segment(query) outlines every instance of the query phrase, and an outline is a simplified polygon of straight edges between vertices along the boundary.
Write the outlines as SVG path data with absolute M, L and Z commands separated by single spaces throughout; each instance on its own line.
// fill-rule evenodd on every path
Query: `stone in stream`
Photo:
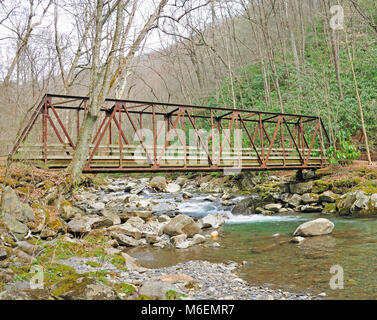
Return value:
M 170 183 L 166 185 L 166 192 L 173 193 L 179 192 L 181 188 L 178 184 L 172 183 Z
M 330 220 L 323 218 L 319 218 L 314 220 L 306 222 L 302 224 L 297 228 L 293 234 L 293 236 L 313 236 L 330 234 L 333 230 L 334 229 L 334 225 Z
M 199 243 L 204 243 L 206 239 L 203 235 L 197 234 L 193 237 L 193 238 L 191 242 L 192 245 L 201 244 Z
M 282 204 L 278 203 L 270 203 L 272 204 L 268 204 L 264 206 L 265 209 L 269 211 L 277 212 L 282 208 Z
M 200 234 L 201 232 L 201 228 L 196 224 L 192 218 L 186 215 L 182 214 L 180 214 L 169 221 L 164 227 L 163 231 L 167 234 L 171 236 L 175 236 L 181 234 L 185 234 L 189 237 L 193 237 L 196 234 Z
M 252 197 L 250 196 L 238 202 L 232 210 L 232 214 L 238 214 L 245 215 L 249 215 L 253 213 L 253 209 L 252 206 L 255 200 L 254 197 Z
M 208 214 L 208 215 L 200 219 L 199 219 L 197 223 L 200 228 L 212 228 L 216 229 L 218 228 L 226 222 L 221 214 L 214 215 L 212 214 Z
M 185 249 L 191 246 L 192 245 L 191 241 L 186 240 L 187 238 L 188 237 L 184 234 L 182 234 L 175 236 L 171 237 L 171 243 L 176 247 L 174 248 L 181 249 Z
M 293 237 L 290 241 L 292 243 L 300 243 L 305 240 L 305 238 L 300 236 L 295 236 L 297 237 Z
M 166 189 L 166 185 L 167 185 L 165 177 L 161 176 L 157 176 L 153 177 L 149 184 L 150 187 L 155 188 L 159 190 L 164 191 Z
M 123 252 L 121 254 L 122 256 L 125 260 L 125 267 L 130 271 L 135 271 L 141 273 L 146 272 L 148 269 L 141 266 L 137 260 L 129 255 Z

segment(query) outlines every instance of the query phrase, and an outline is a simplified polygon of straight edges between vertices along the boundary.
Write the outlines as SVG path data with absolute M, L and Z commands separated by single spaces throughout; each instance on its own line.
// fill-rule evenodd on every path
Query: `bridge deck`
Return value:
M 99 119 L 85 168 L 85 172 L 122 171 L 213 171 L 225 169 L 260 170 L 319 168 L 327 164 L 325 154 L 323 133 L 327 134 L 319 117 L 219 108 L 165 104 L 125 100 L 108 99 L 102 109 L 103 117 Z M 28 161 L 53 168 L 66 168 L 72 159 L 81 124 L 80 114 L 86 115 L 86 103 L 89 98 L 55 95 L 46 95 L 34 112 L 16 144 L 13 150 L 14 159 Z M 70 124 L 63 125 L 64 115 Z M 39 120 L 43 126 L 35 125 Z M 37 138 L 42 136 L 42 141 Z

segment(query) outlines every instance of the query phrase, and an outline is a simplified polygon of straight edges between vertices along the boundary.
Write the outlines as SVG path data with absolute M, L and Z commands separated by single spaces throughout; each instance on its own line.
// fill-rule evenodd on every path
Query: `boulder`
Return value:
M 293 196 L 288 199 L 287 203 L 291 206 L 295 208 L 299 206 L 301 204 L 301 200 L 302 200 L 300 195 L 296 194 L 293 195 Z
M 118 233 L 116 234 L 121 234 L 126 235 L 132 237 L 137 240 L 138 240 L 141 238 L 142 234 L 142 232 L 137 228 L 130 224 L 130 223 L 127 222 L 123 224 L 110 227 L 107 229 L 108 231 Z
M 8 213 L 5 213 L 3 217 L 3 221 L 9 231 L 19 240 L 23 240 L 29 233 L 29 228 L 24 224 L 19 221 L 13 216 Z
M 292 243 L 300 243 L 304 241 L 305 239 L 306 238 L 299 236 L 295 236 L 297 237 L 293 237 L 290 241 Z
M 142 285 L 138 291 L 139 295 L 142 295 L 154 300 L 165 300 L 166 298 L 166 293 L 169 291 L 173 291 L 171 290 L 177 291 L 177 287 L 173 285 L 162 281 L 153 281 L 147 280 L 142 283 Z
M 164 275 L 160 277 L 160 280 L 166 283 L 174 284 L 177 283 L 186 283 L 194 281 L 194 279 L 190 276 L 189 276 L 185 274 L 180 273 L 176 274 L 172 274 Z
M 335 202 L 339 197 L 339 196 L 331 191 L 325 191 L 325 192 L 319 195 L 319 200 L 320 202 L 335 203 Z
M 334 229 L 334 225 L 330 220 L 323 218 L 319 218 L 314 220 L 306 222 L 302 224 L 297 228 L 293 234 L 293 236 L 313 236 L 330 234 L 333 230 Z
M 310 193 L 313 187 L 313 181 L 308 181 L 304 182 L 296 182 L 290 183 L 290 193 L 304 195 L 302 194 L 309 193 Z
M 18 222 L 25 223 L 33 221 L 35 217 L 33 210 L 29 205 L 20 201 L 17 195 L 13 189 L 8 186 L 7 185 L 4 189 L 2 197 L 3 205 L 3 215 L 7 214 L 13 216 Z
M 200 228 L 212 228 L 216 229 L 218 228 L 226 222 L 221 214 L 214 215 L 212 214 L 208 214 L 208 215 L 200 219 L 199 219 L 197 223 Z
M 132 247 L 136 247 L 139 245 L 139 241 L 133 238 L 122 233 L 118 233 L 113 231 L 113 232 L 110 233 L 111 237 L 116 240 L 119 244 Z
M 127 209 L 129 210 L 125 210 L 118 215 L 121 220 L 127 220 L 128 218 L 135 217 L 139 217 L 143 219 L 147 219 L 147 218 L 151 217 L 152 213 L 151 211 L 147 210 Z
M 174 236 L 170 239 L 172 244 L 178 249 L 185 249 L 192 245 L 193 244 L 189 241 L 186 241 L 187 237 L 185 234 L 179 234 L 181 235 Z
M 62 280 L 58 282 L 51 287 L 51 291 L 53 295 L 64 300 L 113 300 L 117 299 L 117 294 L 112 288 L 93 278 L 85 276 L 75 275 Z
M 18 241 L 17 244 L 18 248 L 29 255 L 33 256 L 37 256 L 43 249 L 43 247 L 39 245 L 33 245 L 26 241 Z
M 252 214 L 254 210 L 253 206 L 254 200 L 255 202 L 255 197 L 250 196 L 238 202 L 231 211 L 233 215 L 241 214 L 242 215 L 248 215 Z
M 323 209 L 322 206 L 305 205 L 303 205 L 302 207 L 301 205 L 300 211 L 305 213 L 322 212 Z
M 148 270 L 147 268 L 142 267 L 136 259 L 127 254 L 123 252 L 121 254 L 122 256 L 125 260 L 125 267 L 126 267 L 128 271 L 134 271 L 142 273 Z
M 101 214 L 102 216 L 110 219 L 113 223 L 113 225 L 117 225 L 121 224 L 121 220 L 118 214 L 108 209 L 106 209 L 101 212 Z
M 179 177 L 175 180 L 175 183 L 182 187 L 183 187 L 186 182 L 187 179 L 185 178 L 187 177 L 181 176 Z
M 173 193 L 179 192 L 181 188 L 180 185 L 179 185 L 175 183 L 170 183 L 166 185 L 166 192 Z
M 203 235 L 197 234 L 193 237 L 193 238 L 191 242 L 192 245 L 201 244 L 199 243 L 204 243 L 206 239 Z
M 108 227 L 112 225 L 113 224 L 112 220 L 109 219 L 105 217 L 93 216 L 82 216 L 84 217 L 75 218 L 70 221 L 67 226 L 68 226 L 68 231 L 74 233 L 86 233 L 92 230 L 93 229 L 104 227 Z
M 317 203 L 319 200 L 319 196 L 316 194 L 310 193 L 306 193 L 302 195 L 301 200 L 304 204 L 310 204 Z
M 196 224 L 192 218 L 186 215 L 182 214 L 180 214 L 175 217 L 168 222 L 164 227 L 163 231 L 167 234 L 171 236 L 175 236 L 181 234 L 185 234 L 189 237 L 193 237 L 196 234 L 200 234 L 201 232 L 201 228 Z
M 60 216 L 63 220 L 68 221 L 76 216 L 80 216 L 84 214 L 82 212 L 80 209 L 76 208 L 71 205 L 65 204 L 66 205 L 62 205 L 60 209 Z
M 166 188 L 166 181 L 165 177 L 161 176 L 156 176 L 154 177 L 153 177 L 149 184 L 150 187 L 155 188 L 159 190 L 164 191 Z
M 270 203 L 272 204 L 268 204 L 264 206 L 265 209 L 269 211 L 277 212 L 282 208 L 282 204 L 278 203 Z

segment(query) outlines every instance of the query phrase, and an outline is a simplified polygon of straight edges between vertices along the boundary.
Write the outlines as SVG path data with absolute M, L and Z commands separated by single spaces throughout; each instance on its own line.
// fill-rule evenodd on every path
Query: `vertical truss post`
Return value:
M 153 168 L 157 168 L 157 140 L 156 121 L 156 108 L 154 104 L 152 106 L 152 113 L 153 131 Z M 141 116 L 140 118 L 140 124 L 142 123 Z

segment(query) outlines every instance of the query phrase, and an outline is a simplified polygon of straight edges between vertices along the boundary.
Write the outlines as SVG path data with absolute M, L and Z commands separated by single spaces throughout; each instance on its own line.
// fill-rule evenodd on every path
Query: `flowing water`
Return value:
M 133 256 L 137 257 L 144 266 L 154 268 L 168 266 L 189 260 L 206 260 L 214 262 L 221 262 L 232 260 L 239 263 L 246 262 L 239 272 L 240 277 L 252 284 L 266 285 L 272 288 L 282 288 L 288 291 L 301 292 L 311 291 L 316 294 L 325 292 L 328 298 L 335 299 L 377 299 L 377 219 L 349 219 L 327 216 L 335 225 L 335 229 L 331 235 L 306 238 L 304 242 L 300 244 L 289 243 L 290 236 L 297 226 L 306 221 L 320 217 L 320 214 L 300 214 L 265 216 L 261 215 L 241 216 L 233 216 L 230 212 L 231 207 L 224 207 L 220 205 L 220 201 L 210 202 L 205 200 L 205 195 L 196 194 L 192 199 L 176 203 L 178 212 L 198 217 L 211 213 L 223 212 L 228 215 L 227 222 L 222 228 L 219 248 L 207 248 L 196 246 L 184 250 L 147 248 L 136 248 L 129 251 Z M 329 283 L 331 278 L 336 274 L 330 272 L 330 268 L 335 265 L 342 266 L 344 273 L 344 280 L 343 289 L 332 290 Z M 174 196 L 164 194 L 146 195 L 145 196 L 161 202 L 174 201 Z

